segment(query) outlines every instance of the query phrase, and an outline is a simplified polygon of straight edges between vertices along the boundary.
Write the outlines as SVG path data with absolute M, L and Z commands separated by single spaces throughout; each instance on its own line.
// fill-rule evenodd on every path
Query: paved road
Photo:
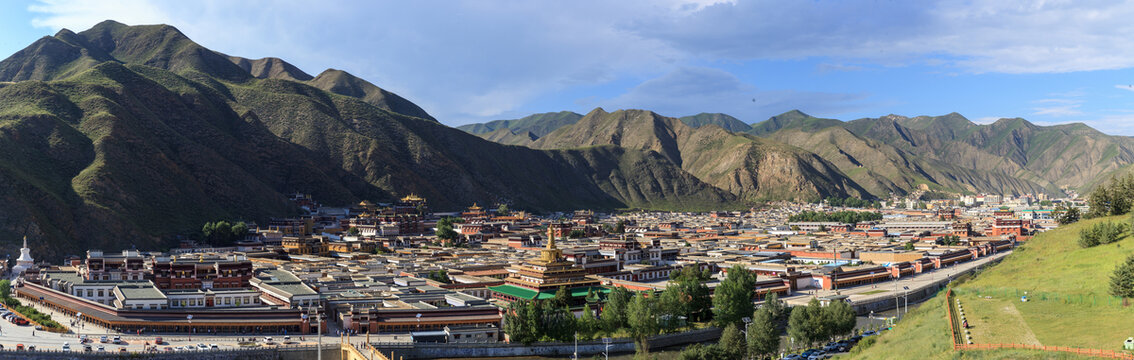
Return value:
M 852 303 L 866 303 L 882 299 L 893 299 L 896 289 L 898 293 L 904 293 L 903 287 L 909 287 L 911 292 L 932 286 L 946 279 L 952 279 L 959 275 L 1007 256 L 1012 251 L 1006 251 L 980 258 L 975 260 L 913 276 L 906 276 L 894 281 L 881 281 L 873 285 L 864 285 L 843 289 L 838 289 L 838 294 L 848 295 Z M 782 299 L 790 305 L 806 305 L 812 297 L 819 297 L 837 295 L 835 290 L 802 290 Z

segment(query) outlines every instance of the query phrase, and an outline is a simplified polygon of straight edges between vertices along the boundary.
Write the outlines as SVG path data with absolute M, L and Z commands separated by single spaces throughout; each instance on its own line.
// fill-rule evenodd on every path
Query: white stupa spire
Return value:
M 30 249 L 27 244 L 27 238 L 28 237 L 24 236 L 23 241 L 23 245 L 20 256 L 17 260 L 15 265 L 11 271 L 15 274 L 21 274 L 34 266 L 34 260 L 30 254 Z

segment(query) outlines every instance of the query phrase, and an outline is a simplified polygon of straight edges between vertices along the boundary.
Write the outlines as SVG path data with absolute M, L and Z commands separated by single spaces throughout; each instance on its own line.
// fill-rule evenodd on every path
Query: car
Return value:
M 85 343 L 89 341 L 89 339 L 87 335 L 82 335 L 79 337 L 80 343 Z
M 167 346 L 163 349 L 165 350 L 163 351 L 170 352 L 174 351 L 174 348 L 169 346 Z
M 155 337 L 155 344 L 163 344 L 164 342 L 163 338 L 159 336 L 157 337 Z
M 34 345 L 30 345 L 27 347 L 28 351 L 36 351 L 36 346 Z
M 104 346 L 102 345 L 98 345 L 97 348 L 97 352 L 104 352 L 106 351 Z
M 86 352 L 92 352 L 93 350 L 94 349 L 90 346 L 92 345 L 84 344 L 83 347 L 83 351 Z
M 62 351 L 65 352 L 70 352 L 71 350 L 70 346 L 68 342 L 64 342 L 62 347 Z
M 113 341 L 114 344 L 120 344 L 123 342 L 121 338 L 121 336 L 116 336 L 118 335 L 114 336 Z
M 283 341 L 284 344 L 292 344 L 293 342 L 290 336 L 284 336 Z
M 128 352 L 126 351 L 128 350 L 124 347 L 120 348 L 119 347 L 119 352 L 122 353 Z
M 210 344 L 209 347 L 212 350 L 218 350 L 219 348 L 220 347 L 216 344 Z
M 200 343 L 196 345 L 197 350 L 208 350 L 208 346 L 202 343 Z
M 779 360 L 799 360 L 804 358 L 799 355 L 799 354 L 788 354 Z
M 103 343 L 107 343 L 109 341 L 108 336 L 104 335 L 100 337 L 100 342 Z
M 25 348 L 24 344 L 21 343 L 16 345 L 16 350 L 19 351 L 25 350 Z

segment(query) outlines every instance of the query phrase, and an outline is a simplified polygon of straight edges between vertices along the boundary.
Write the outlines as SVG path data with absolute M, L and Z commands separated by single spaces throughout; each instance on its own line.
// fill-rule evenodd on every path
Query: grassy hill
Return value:
M 1080 248 L 1076 242 L 1079 230 L 1102 221 L 1127 221 L 1127 216 L 1087 220 L 1038 235 L 1030 241 L 1020 246 L 1000 263 L 954 286 L 967 314 L 975 343 L 1018 343 L 1114 350 L 1120 350 L 1122 340 L 1134 335 L 1129 320 L 1134 318 L 1134 307 L 1123 307 L 1120 301 L 1107 295 L 1109 275 L 1119 263 L 1134 252 L 1134 237 L 1128 232 L 1121 241 L 1091 248 Z M 877 344 L 850 358 L 859 359 L 892 358 L 897 354 L 910 354 L 920 358 L 1032 358 L 1042 356 L 1049 358 L 1074 358 L 1058 355 L 1010 350 L 954 352 L 949 344 L 948 325 L 942 299 L 944 295 L 938 295 L 910 313 L 894 330 L 881 336 Z M 1021 302 L 1020 297 L 1027 290 L 1029 302 Z
M 700 113 L 696 115 L 680 117 L 679 120 L 692 127 L 697 128 L 707 125 L 716 125 L 726 130 L 734 132 L 745 132 L 751 129 L 751 126 L 730 115 L 721 113 Z

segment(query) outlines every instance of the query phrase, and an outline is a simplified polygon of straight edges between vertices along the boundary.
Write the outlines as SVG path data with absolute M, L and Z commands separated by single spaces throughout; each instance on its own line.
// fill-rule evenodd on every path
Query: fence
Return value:
M 978 343 L 970 344 L 960 341 L 960 325 L 957 320 L 954 289 L 948 289 L 945 298 L 950 326 L 950 333 L 953 340 L 953 350 L 985 350 L 1008 349 L 1035 350 L 1049 352 L 1061 352 L 1088 356 L 1128 360 L 1134 360 L 1134 353 L 1112 350 L 1089 349 L 1072 347 L 1019 344 L 982 344 Z M 997 291 L 1002 291 L 1001 294 L 1009 295 L 1008 289 L 997 289 L 993 290 L 983 289 L 985 295 Z M 958 289 L 957 293 L 965 293 L 970 291 L 978 295 L 982 293 L 979 289 Z M 1029 292 L 1029 299 L 1033 296 Z
M 1088 356 L 1128 360 L 1134 360 L 1134 354 L 1121 351 L 1111 350 L 1087 349 L 1070 347 L 1018 344 L 954 344 L 955 350 L 984 350 L 1007 349 L 1012 349 L 1035 350 L 1049 352 L 1061 352 Z
M 982 287 L 978 288 L 960 288 L 956 289 L 958 294 L 970 294 L 983 297 L 988 296 L 1002 298 L 1019 298 L 1026 295 L 1029 301 L 1033 301 L 1058 302 L 1062 304 L 1092 306 L 1125 307 L 1129 305 L 1125 299 L 1119 297 L 1109 296 L 1099 296 L 1092 294 L 1079 294 L 1075 295 L 1050 292 L 1043 292 L 1022 290 L 1013 288 L 995 288 Z

